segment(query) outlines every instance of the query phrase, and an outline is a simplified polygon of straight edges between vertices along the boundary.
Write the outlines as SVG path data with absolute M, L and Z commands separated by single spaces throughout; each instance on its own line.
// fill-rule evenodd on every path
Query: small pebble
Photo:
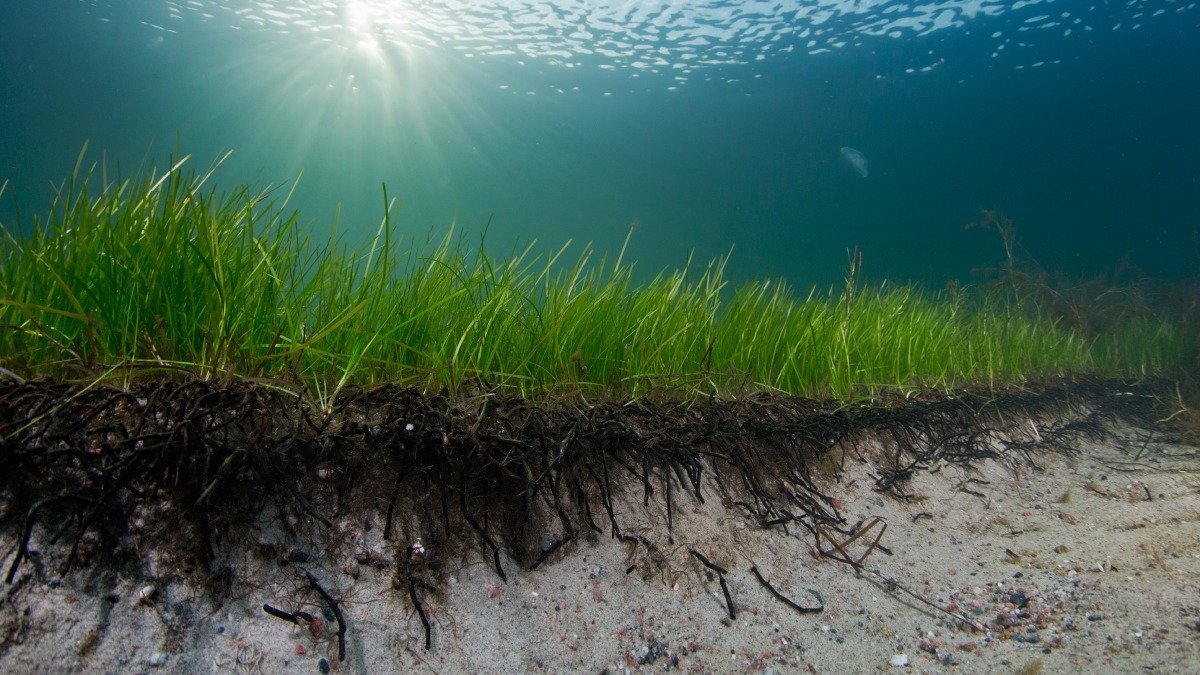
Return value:
M 893 656 L 890 661 L 890 664 L 895 667 L 906 667 L 909 663 L 909 659 L 906 653 L 898 653 Z
M 328 675 L 331 669 L 330 665 L 327 659 L 321 658 L 318 663 L 318 667 L 322 675 Z
M 155 652 L 148 658 L 148 664 L 152 667 L 160 667 L 166 663 L 168 656 L 165 652 Z

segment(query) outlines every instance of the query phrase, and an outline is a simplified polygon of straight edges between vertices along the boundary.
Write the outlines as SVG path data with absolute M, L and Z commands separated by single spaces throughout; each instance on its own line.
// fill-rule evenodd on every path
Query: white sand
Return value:
M 916 476 L 909 488 L 922 499 L 906 504 L 875 492 L 869 466 L 849 462 L 841 483 L 821 486 L 842 501 L 849 521 L 882 517 L 889 524 L 881 542 L 894 553 L 872 552 L 860 576 L 847 564 L 814 556 L 811 534 L 793 525 L 790 535 L 756 528 L 710 493 L 703 506 L 678 490 L 674 545 L 667 544 L 662 508 L 646 513 L 637 488 L 619 508 L 627 532 L 652 540 L 668 561 L 657 571 L 642 548 L 632 560 L 639 568 L 626 575 L 628 546 L 607 537 L 568 545 L 537 571 L 520 571 L 508 560 L 506 585 L 480 553 L 450 565 L 444 593 L 418 589 L 434 625 L 432 650 L 424 650 L 424 632 L 403 585 L 393 589 L 394 558 L 376 523 L 369 533 L 344 523 L 344 543 L 307 548 L 314 558 L 301 566 L 246 552 L 231 562 L 241 580 L 234 585 L 235 600 L 215 608 L 206 595 L 177 582 L 128 578 L 107 585 L 79 573 L 53 584 L 37 582 L 38 558 L 25 562 L 16 585 L 0 585 L 0 663 L 6 672 L 264 671 L 318 673 L 322 657 L 336 670 L 352 672 L 584 672 L 679 669 L 696 672 L 864 672 L 903 669 L 925 672 L 1200 672 L 1200 463 L 1196 448 L 1137 443 L 1124 451 L 1118 441 L 1087 448 L 1078 458 L 1041 457 L 1042 472 L 985 461 L 971 475 L 951 466 Z M 324 605 L 302 575 L 306 568 L 338 599 L 348 623 L 346 662 L 337 663 L 336 623 L 318 618 L 320 636 L 262 612 L 263 603 L 320 617 Z M 725 567 L 738 618 L 729 621 L 719 583 L 686 550 L 690 546 Z M 753 564 L 790 599 L 807 606 L 823 597 L 825 611 L 804 616 L 773 598 L 749 572 Z M 978 631 L 906 594 L 905 589 L 984 626 Z M 15 541 L 0 539 L 6 573 Z M 281 536 L 269 527 L 261 532 L 263 542 Z

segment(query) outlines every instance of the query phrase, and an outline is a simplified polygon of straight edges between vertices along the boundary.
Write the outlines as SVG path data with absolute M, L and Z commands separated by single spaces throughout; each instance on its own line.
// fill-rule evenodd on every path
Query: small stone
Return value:
M 322 675 L 327 675 L 330 673 L 331 669 L 330 665 L 327 659 L 321 658 L 318 663 L 318 667 Z
M 152 667 L 160 667 L 164 665 L 168 658 L 168 654 L 161 652 L 154 652 L 148 659 L 147 663 Z
M 890 664 L 894 667 L 906 667 L 909 663 L 909 659 L 906 653 L 899 653 L 894 655 L 890 660 Z
M 138 604 L 150 604 L 153 600 L 157 592 L 155 585 L 147 584 L 140 588 L 137 593 L 136 598 Z

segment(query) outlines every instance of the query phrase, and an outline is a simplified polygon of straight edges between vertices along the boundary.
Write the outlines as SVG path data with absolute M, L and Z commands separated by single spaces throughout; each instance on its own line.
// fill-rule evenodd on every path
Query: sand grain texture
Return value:
M 599 536 L 567 545 L 533 572 L 506 561 L 507 584 L 481 553 L 442 563 L 440 576 L 427 569 L 437 550 L 415 560 L 414 586 L 433 626 L 431 650 L 401 574 L 404 545 L 382 541 L 379 523 L 337 523 L 338 542 L 315 542 L 286 565 L 247 549 L 227 562 L 241 573 L 227 600 L 217 603 L 185 582 L 154 579 L 154 555 L 146 575 L 127 570 L 104 575 L 81 572 L 55 579 L 36 555 L 0 596 L 0 662 L 7 672 L 136 672 L 140 671 L 297 672 L 347 672 L 602 672 L 683 670 L 690 672 L 869 672 L 907 669 L 920 672 L 1200 672 L 1200 462 L 1196 448 L 1161 443 L 1129 429 L 1074 456 L 1035 457 L 1038 467 L 987 460 L 970 470 L 950 465 L 913 476 L 907 502 L 876 492 L 870 462 L 848 460 L 840 483 L 822 486 L 839 499 L 850 522 L 883 518 L 888 526 L 880 544 L 857 575 L 852 566 L 815 555 L 811 533 L 801 528 L 763 530 L 710 491 L 703 502 L 681 496 L 668 543 L 661 509 L 644 507 L 640 490 L 627 490 L 617 507 L 625 533 L 644 536 L 654 550 Z M 347 623 L 345 662 L 338 662 L 337 625 L 328 606 L 306 581 L 307 571 L 336 599 Z M 750 571 L 753 565 L 782 593 L 804 607 L 824 601 L 821 613 L 801 614 L 771 596 Z M 688 553 L 691 548 L 724 568 L 737 619 L 730 620 L 719 578 Z M 263 603 L 314 618 L 299 626 L 266 614 Z M 259 543 L 283 536 L 265 515 Z M 7 536 L 0 543 L 8 562 L 15 542 Z

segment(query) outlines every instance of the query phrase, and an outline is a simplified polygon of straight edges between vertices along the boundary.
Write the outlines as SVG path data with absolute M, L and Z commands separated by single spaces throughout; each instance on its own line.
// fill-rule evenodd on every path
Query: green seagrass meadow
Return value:
M 218 162 L 205 171 L 190 171 L 186 157 L 136 178 L 111 180 L 104 165 L 86 163 L 86 147 L 48 209 L 20 226 L 4 223 L 0 245 L 0 365 L 8 377 L 123 381 L 181 372 L 208 379 L 248 378 L 302 394 L 328 407 L 345 387 L 397 382 L 437 391 L 483 386 L 529 397 L 567 393 L 623 398 L 659 393 L 688 398 L 763 389 L 810 397 L 843 399 L 893 390 L 1008 386 L 1033 378 L 1089 374 L 1122 379 L 1169 375 L 1196 367 L 1198 343 L 1194 321 L 1147 310 L 1127 313 L 1097 330 L 1084 330 L 1018 283 L 1010 240 L 1001 227 L 1009 259 L 996 283 L 934 292 L 913 285 L 865 284 L 859 277 L 860 259 L 852 254 L 845 283 L 835 289 L 799 292 L 777 279 L 730 284 L 722 258 L 642 278 L 623 255 L 603 260 L 586 246 L 540 250 L 533 244 L 500 261 L 452 229 L 435 240 L 404 238 L 392 219 L 396 205 L 382 189 L 382 218 L 374 237 L 355 247 L 342 241 L 334 222 L 332 238 L 310 234 L 299 213 L 289 210 L 287 189 L 215 185 Z

